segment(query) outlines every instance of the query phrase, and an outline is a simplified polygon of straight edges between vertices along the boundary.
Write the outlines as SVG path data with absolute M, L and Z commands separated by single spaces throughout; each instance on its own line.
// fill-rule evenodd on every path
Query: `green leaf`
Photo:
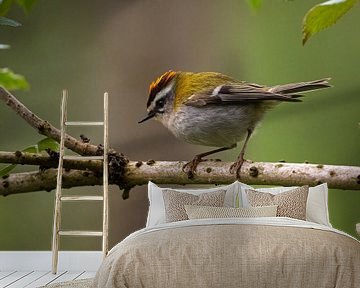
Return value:
M 0 0 L 0 16 L 3 16 L 7 14 L 13 4 L 15 3 L 23 9 L 25 13 L 27 13 L 31 10 L 38 0 Z
M 18 5 L 27 13 L 31 12 L 30 11 L 33 7 L 37 1 L 38 0 L 17 0 Z
M 59 143 L 53 139 L 51 138 L 45 138 L 37 143 L 38 149 L 41 153 L 41 151 L 45 151 L 47 149 L 51 149 L 53 151 L 59 151 Z
M 315 6 L 308 11 L 304 18 L 303 23 L 303 39 L 302 41 L 304 45 L 310 37 L 324 29 L 336 23 L 337 20 L 339 19 L 351 9 L 358 0 L 330 0 Z
M 16 27 L 20 26 L 22 25 L 18 22 L 14 20 L 4 17 L 0 17 L 0 25 L 4 25 Z
M 0 0 L 0 16 L 3 16 L 7 14 L 13 2 L 13 0 Z
M 29 85 L 25 78 L 21 75 L 13 73 L 10 69 L 6 68 L 0 68 L 0 85 L 9 90 L 25 90 L 29 89 Z
M 22 152 L 33 153 L 38 153 L 40 152 L 38 148 L 37 144 L 30 146 L 22 150 Z
M 15 164 L 11 164 L 0 170 L 0 177 L 3 177 L 9 174 L 17 165 Z
M 36 144 L 31 146 L 30 146 L 22 150 L 22 152 L 33 153 L 39 153 L 46 150 L 47 149 L 49 149 L 53 151 L 59 151 L 59 143 L 54 140 L 55 139 L 49 138 L 45 138 L 41 140 Z M 7 175 L 18 165 L 16 164 L 11 164 L 0 170 L 0 177 L 2 177 Z
M 261 0 L 247 0 L 248 3 L 250 7 L 254 10 L 258 10 L 261 6 L 263 1 Z
M 44 151 L 47 149 L 49 149 L 53 151 L 59 151 L 59 143 L 53 139 L 48 137 L 39 141 L 34 145 L 32 145 L 22 150 L 23 152 L 34 153 L 39 153 Z

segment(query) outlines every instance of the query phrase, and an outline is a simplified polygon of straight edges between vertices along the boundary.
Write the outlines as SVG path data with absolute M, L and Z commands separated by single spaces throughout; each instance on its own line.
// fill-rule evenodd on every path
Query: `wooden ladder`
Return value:
M 102 248 L 103 256 L 105 257 L 108 251 L 108 93 L 104 93 L 104 121 L 102 122 L 74 121 L 74 122 L 67 121 L 67 100 L 68 96 L 66 90 L 64 90 L 62 95 L 61 112 L 61 128 L 60 151 L 57 178 L 54 218 L 52 248 L 52 273 L 57 274 L 58 258 L 60 236 L 76 236 L 89 237 L 93 236 L 102 237 Z M 103 160 L 103 196 L 62 196 L 62 185 L 63 163 L 63 159 L 80 160 Z M 61 209 L 63 200 L 64 202 L 75 201 L 103 201 L 103 220 L 102 231 L 75 231 L 61 230 Z M 103 126 L 104 130 L 103 151 L 103 156 L 66 156 L 64 146 L 65 130 L 66 126 Z

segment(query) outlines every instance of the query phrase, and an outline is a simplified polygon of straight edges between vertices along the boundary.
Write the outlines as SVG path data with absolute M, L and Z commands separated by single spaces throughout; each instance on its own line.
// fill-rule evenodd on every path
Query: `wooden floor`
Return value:
M 52 274 L 51 270 L 52 258 L 51 251 L 0 251 L 0 288 L 21 288 L 26 287 L 28 288 L 45 286 L 51 284 L 81 279 L 93 278 L 101 263 L 103 258 L 101 251 L 60 251 L 59 255 L 58 270 L 58 274 Z
M 79 279 L 94 278 L 96 271 L 60 271 L 56 274 L 52 274 L 50 271 L 2 271 L 0 274 L 0 288 L 21 288 L 25 287 L 29 288 L 33 288 L 61 282 L 69 281 Z

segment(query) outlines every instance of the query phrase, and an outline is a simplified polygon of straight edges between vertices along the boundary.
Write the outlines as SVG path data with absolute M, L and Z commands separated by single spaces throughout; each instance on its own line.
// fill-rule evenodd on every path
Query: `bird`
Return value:
M 189 178 L 193 178 L 196 173 L 196 168 L 200 162 L 205 161 L 203 158 L 215 153 L 235 148 L 240 141 L 244 140 L 242 147 L 236 161 L 230 166 L 230 173 L 236 174 L 236 178 L 240 179 L 240 173 L 242 165 L 246 161 L 244 157 L 247 144 L 254 130 L 268 110 L 282 102 L 301 102 L 300 93 L 330 87 L 329 78 L 305 82 L 300 82 L 274 86 L 266 86 L 244 81 L 239 81 L 229 76 L 215 72 L 200 72 L 196 73 L 169 70 L 163 74 L 150 84 L 147 105 L 147 116 L 137 123 L 142 123 L 152 118 L 161 122 L 177 138 L 192 144 L 219 148 L 210 151 L 198 154 L 189 162 L 183 166 L 183 171 L 187 173 Z

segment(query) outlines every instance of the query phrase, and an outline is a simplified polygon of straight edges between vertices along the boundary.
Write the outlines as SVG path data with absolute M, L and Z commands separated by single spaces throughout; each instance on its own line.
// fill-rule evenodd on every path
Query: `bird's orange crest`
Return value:
M 166 72 L 150 84 L 149 91 L 149 99 L 148 97 L 147 107 L 149 107 L 151 103 L 154 99 L 157 93 L 163 89 L 176 75 L 176 72 L 169 70 L 171 71 Z

